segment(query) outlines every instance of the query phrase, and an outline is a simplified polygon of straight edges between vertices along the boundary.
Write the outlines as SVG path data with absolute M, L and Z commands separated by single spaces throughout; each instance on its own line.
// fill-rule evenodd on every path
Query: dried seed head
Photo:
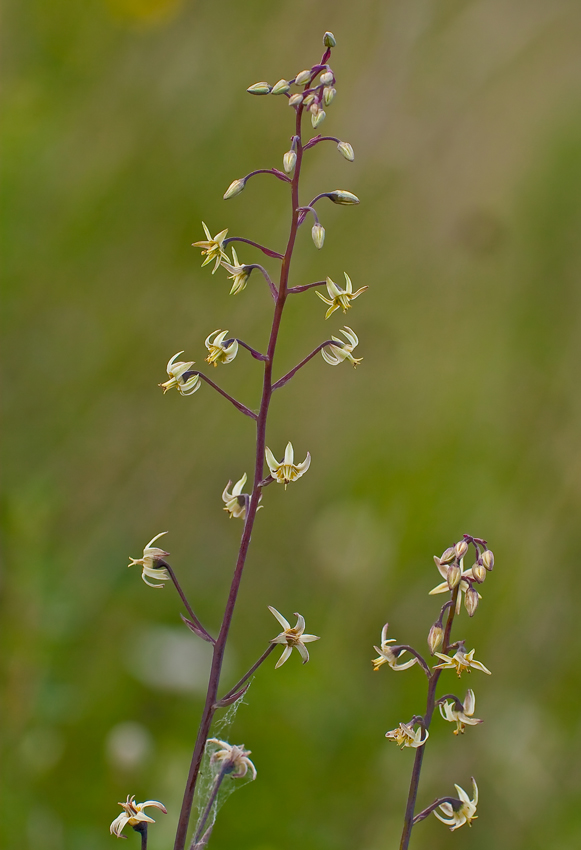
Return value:
M 478 593 L 474 587 L 470 586 L 465 593 L 465 606 L 468 613 L 471 618 L 474 614 L 478 605 L 479 599 Z
M 295 85 L 303 85 L 309 81 L 313 71 L 305 69 L 298 74 L 295 78 Z
M 288 174 L 292 173 L 295 167 L 297 158 L 296 152 L 294 150 L 290 150 L 285 153 L 283 157 L 283 165 L 284 171 Z
M 481 557 L 482 562 L 485 568 L 490 571 L 494 568 L 494 556 L 492 551 L 487 549 L 484 552 Z
M 323 246 L 325 238 L 325 228 L 318 222 L 313 225 L 312 230 L 312 238 L 315 245 L 320 250 Z
M 268 95 L 271 91 L 271 87 L 268 83 L 263 81 L 254 84 L 248 88 L 247 87 L 247 92 L 254 95 Z
M 462 576 L 462 572 L 460 568 L 457 564 L 453 564 L 449 566 L 447 573 L 447 581 L 449 589 L 452 590 L 458 585 L 460 581 Z
M 476 563 L 471 567 L 472 574 L 475 580 L 479 583 L 485 582 L 486 574 L 486 570 L 484 566 L 480 563 Z
M 328 48 L 332 48 L 336 46 L 336 40 L 332 32 L 325 32 L 323 39 L 323 45 Z
M 456 555 L 454 547 L 450 547 L 445 550 L 440 559 L 440 564 L 446 564 L 451 563 L 454 559 Z
M 354 152 L 352 147 L 349 143 L 345 142 L 338 142 L 337 148 L 344 158 L 350 162 L 354 161 Z
M 441 621 L 438 621 L 432 625 L 428 635 L 427 642 L 432 656 L 440 645 L 442 641 L 444 633 Z
M 238 179 L 232 182 L 222 197 L 226 200 L 231 198 L 239 194 L 244 190 L 246 181 L 242 179 Z
M 272 88 L 271 93 L 274 95 L 281 95 L 286 93 L 290 90 L 290 85 L 288 81 L 284 79 L 280 79 Z
M 463 540 L 457 543 L 455 547 L 455 554 L 458 559 L 462 559 L 467 552 L 469 547 L 467 541 Z

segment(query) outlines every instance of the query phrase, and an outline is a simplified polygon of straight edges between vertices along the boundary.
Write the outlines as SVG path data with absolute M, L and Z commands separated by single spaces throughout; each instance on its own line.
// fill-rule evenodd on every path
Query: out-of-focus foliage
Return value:
M 253 426 L 206 386 L 190 400 L 158 390 L 167 359 L 178 350 L 201 362 L 205 335 L 220 327 L 264 347 L 271 307 L 264 283 L 255 276 L 241 295 L 229 299 L 226 275 L 200 268 L 201 223 L 283 247 L 290 209 L 285 186 L 264 176 L 226 204 L 220 196 L 232 180 L 257 167 L 280 166 L 293 128 L 285 98 L 250 98 L 244 89 L 256 80 L 287 78 L 318 59 L 324 29 L 336 33 L 337 96 L 323 129 L 354 144 L 354 164 L 322 144 L 308 156 L 304 195 L 339 187 L 358 193 L 358 208 L 320 207 L 327 238 L 322 252 L 301 231 L 293 284 L 350 274 L 355 288 L 370 285 L 346 319 L 360 337 L 361 368 L 329 367 L 319 357 L 274 399 L 268 441 L 278 457 L 290 438 L 299 457 L 314 456 L 309 474 L 291 487 L 267 489 L 233 627 L 225 679 L 232 685 L 277 632 L 266 605 L 305 614 L 308 630 L 322 636 L 304 669 L 294 656 L 282 669 L 262 668 L 228 735 L 251 749 L 259 779 L 228 800 L 215 827 L 212 850 L 383 850 L 397 846 L 413 753 L 389 745 L 383 733 L 423 707 L 422 672 L 371 671 L 372 645 L 386 619 L 398 640 L 422 645 L 437 608 L 426 592 L 440 580 L 430 558 L 466 532 L 487 537 L 498 558 L 474 620 L 462 617 L 461 634 L 494 676 L 470 678 L 483 724 L 455 740 L 447 724 L 434 722 L 419 799 L 424 804 L 477 776 L 481 793 L 478 822 L 453 836 L 434 818 L 416 827 L 415 848 L 576 849 L 581 842 L 580 791 L 581 396 L 577 390 L 581 345 L 581 8 L 575 0 L 378 0 L 278 3 L 271 0 L 13 0 L 6 12 L 3 174 L 4 497 L 1 632 L 4 678 L 1 844 L 7 850 L 100 850 L 114 845 L 107 828 L 128 793 L 164 801 L 170 811 L 151 829 L 151 850 L 170 847 L 202 699 L 208 648 L 182 627 L 174 589 L 150 590 L 125 563 L 159 530 L 200 616 L 214 630 L 219 622 L 242 526 L 222 512 L 222 487 L 252 468 Z M 277 371 L 280 375 L 343 323 L 341 313 L 324 322 L 324 305 L 309 292 L 288 305 Z M 253 407 L 259 398 L 260 366 L 242 353 L 218 374 L 224 385 Z M 244 263 L 259 259 L 249 248 L 238 252 Z

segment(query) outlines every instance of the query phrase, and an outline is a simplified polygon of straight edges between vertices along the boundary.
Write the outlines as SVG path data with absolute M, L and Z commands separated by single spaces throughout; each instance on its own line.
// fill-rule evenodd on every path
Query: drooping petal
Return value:
M 278 610 L 271 606 L 268 606 L 268 608 L 273 615 L 278 621 L 285 631 L 291 629 L 290 623 L 286 619 Z
M 276 669 L 283 665 L 287 661 L 290 656 L 292 652 L 292 647 L 287 645 L 284 649 L 282 654 L 278 662 L 276 663 L 275 668 Z

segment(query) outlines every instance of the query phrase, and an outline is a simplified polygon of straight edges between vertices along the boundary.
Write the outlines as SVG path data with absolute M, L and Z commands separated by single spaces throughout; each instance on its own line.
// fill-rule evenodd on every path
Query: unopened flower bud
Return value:
M 289 98 L 288 105 L 292 107 L 297 106 L 301 104 L 303 100 L 303 95 L 299 93 L 296 93 Z
M 323 39 L 323 45 L 328 48 L 336 47 L 336 40 L 332 32 L 325 32 Z
M 320 250 L 323 246 L 325 238 L 325 228 L 318 222 L 313 225 L 312 230 L 312 238 L 315 245 Z
M 322 74 L 319 81 L 325 85 L 327 85 L 333 82 L 334 76 L 332 72 L 328 71 L 327 71 Z
M 295 85 L 303 85 L 309 81 L 312 74 L 312 70 L 302 70 L 295 78 Z
M 349 143 L 345 142 L 339 142 L 337 146 L 338 151 L 340 152 L 345 159 L 351 162 L 354 161 L 354 152 L 352 147 Z
M 432 625 L 428 635 L 427 642 L 432 656 L 440 645 L 442 641 L 444 633 L 441 622 L 439 621 Z
M 312 93 L 304 97 L 304 106 L 308 108 L 309 107 L 315 102 L 315 94 Z
M 245 186 L 245 180 L 241 179 L 238 179 L 232 182 L 222 197 L 226 200 L 231 198 L 239 194 L 244 190 Z
M 492 550 L 485 550 L 481 557 L 482 562 L 485 568 L 490 571 L 494 568 L 494 556 Z
M 327 194 L 329 198 L 333 203 L 344 205 L 355 205 L 361 203 L 358 197 L 352 193 L 346 190 L 335 190 Z
M 446 579 L 448 584 L 449 589 L 452 590 L 457 586 L 460 581 L 462 574 L 460 567 L 456 564 L 453 564 L 448 567 L 447 575 Z
M 281 95 L 286 93 L 290 90 L 290 85 L 288 81 L 284 79 L 280 79 L 272 88 L 271 93 L 274 95 Z
M 471 618 L 474 614 L 478 605 L 479 600 L 479 596 L 477 591 L 474 587 L 470 586 L 465 593 L 465 606 L 468 613 Z
M 469 547 L 467 541 L 463 540 L 457 543 L 455 547 L 455 554 L 458 559 L 462 559 L 467 552 Z
M 254 95 L 266 95 L 271 92 L 271 88 L 268 83 L 263 81 L 254 84 L 248 88 L 247 87 L 247 92 Z
M 475 580 L 479 583 L 485 582 L 486 574 L 486 570 L 484 566 L 480 563 L 476 563 L 471 567 L 472 574 Z
M 326 114 L 324 110 L 318 109 L 317 113 L 312 114 L 311 119 L 312 127 L 315 129 L 325 120 Z
M 294 170 L 297 158 L 297 154 L 294 150 L 290 150 L 285 153 L 283 157 L 283 166 L 285 173 L 290 174 Z
M 454 560 L 455 556 L 455 547 L 450 547 L 445 550 L 440 559 L 441 564 L 447 564 Z
M 336 89 L 331 86 L 326 86 L 323 90 L 323 102 L 325 106 L 329 106 L 333 100 L 336 94 Z

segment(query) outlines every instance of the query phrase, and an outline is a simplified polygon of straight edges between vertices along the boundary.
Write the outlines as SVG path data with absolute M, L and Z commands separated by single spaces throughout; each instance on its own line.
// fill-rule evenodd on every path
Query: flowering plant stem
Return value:
M 225 649 L 247 556 L 264 480 L 264 463 L 268 412 L 273 391 L 272 370 L 282 316 L 288 292 L 288 283 L 290 268 L 299 222 L 299 182 L 303 151 L 301 132 L 303 109 L 300 105 L 296 111 L 295 149 L 297 158 L 291 184 L 291 224 L 286 250 L 283 256 L 241 237 L 231 237 L 228 241 L 243 241 L 282 261 L 267 352 L 264 361 L 263 389 L 258 414 L 253 413 L 230 397 L 230 401 L 241 411 L 256 420 L 256 449 L 253 488 L 247 506 L 246 517 L 233 576 L 219 633 L 214 646 L 206 698 L 190 766 L 175 838 L 174 850 L 184 850 L 197 780 L 213 717 L 219 706 L 218 692 Z M 252 668 L 236 687 L 240 686 L 253 672 Z M 212 382 L 200 375 L 208 384 Z
M 422 818 L 414 819 L 414 813 L 425 749 L 425 744 L 416 749 L 404 819 L 404 824 L 400 844 L 400 850 L 408 850 L 413 825 L 432 811 L 442 800 L 428 810 L 426 815 L 422 814 Z M 426 710 L 422 724 L 425 731 L 429 730 L 436 702 L 435 698 L 438 681 L 442 670 L 433 668 L 428 678 L 428 688 Z M 442 649 L 443 653 L 447 653 L 450 647 L 451 632 L 456 611 L 456 601 L 460 588 L 458 584 L 453 592 L 451 603 L 448 607 L 448 613 L 444 632 Z

